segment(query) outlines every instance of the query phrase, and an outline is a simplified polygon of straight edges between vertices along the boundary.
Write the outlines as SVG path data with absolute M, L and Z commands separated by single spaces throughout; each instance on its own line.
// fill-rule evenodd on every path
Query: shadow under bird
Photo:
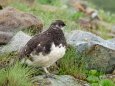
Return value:
M 46 73 L 46 74 L 50 74 L 48 70 L 46 69 L 49 67 L 53 64 L 58 60 L 64 56 L 66 49 L 66 40 L 64 36 L 64 34 L 62 30 L 63 27 L 66 26 L 64 22 L 61 20 L 56 20 L 49 26 L 51 27 L 47 28 L 49 29 L 40 34 L 36 35 L 29 40 L 25 46 L 21 49 L 19 54 L 21 59 L 22 58 L 23 58 L 31 56 L 32 58 L 29 59 L 28 57 L 25 61 L 26 64 L 33 66 L 43 67 L 43 68 Z

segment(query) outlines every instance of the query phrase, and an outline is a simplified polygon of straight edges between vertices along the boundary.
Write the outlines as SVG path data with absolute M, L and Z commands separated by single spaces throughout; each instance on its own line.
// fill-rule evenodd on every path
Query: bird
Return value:
M 47 30 L 43 32 L 32 37 L 22 49 L 20 50 L 19 55 L 21 58 L 28 57 L 25 61 L 25 63 L 27 63 L 29 65 L 34 66 L 41 67 L 43 68 L 45 73 L 49 75 L 50 74 L 48 70 L 46 69 L 48 68 L 58 60 L 64 56 L 65 54 L 67 45 L 65 37 L 63 31 L 63 27 L 67 26 L 66 25 L 62 20 L 56 20 L 54 21 L 53 21 Z M 29 58 L 30 57 L 32 58 Z

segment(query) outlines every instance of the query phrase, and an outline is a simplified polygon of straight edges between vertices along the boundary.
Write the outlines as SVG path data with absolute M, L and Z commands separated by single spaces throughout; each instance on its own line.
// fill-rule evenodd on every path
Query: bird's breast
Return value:
M 65 53 L 66 49 L 65 46 L 64 46 L 61 44 L 60 44 L 57 46 L 56 47 L 54 43 L 52 43 L 51 48 L 51 50 L 49 54 L 45 55 L 41 54 L 43 53 L 41 51 L 39 55 L 30 55 L 33 57 L 34 61 L 34 63 L 38 65 L 39 66 L 43 66 L 41 67 L 45 66 L 43 67 L 48 67 L 54 63 L 59 59 L 63 57 Z
M 57 46 L 53 45 L 55 44 L 53 42 L 51 49 L 51 51 L 49 55 L 52 56 L 54 56 L 54 58 L 57 57 L 58 58 L 63 57 L 64 53 L 65 55 L 65 50 L 66 50 L 65 46 L 64 46 L 61 44 L 60 44 Z

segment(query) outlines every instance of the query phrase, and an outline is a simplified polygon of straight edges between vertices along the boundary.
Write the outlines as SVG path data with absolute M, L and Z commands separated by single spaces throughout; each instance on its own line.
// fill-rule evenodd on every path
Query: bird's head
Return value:
M 67 25 L 61 20 L 55 20 L 51 25 L 51 26 L 59 28 L 61 28 L 61 29 L 65 26 Z

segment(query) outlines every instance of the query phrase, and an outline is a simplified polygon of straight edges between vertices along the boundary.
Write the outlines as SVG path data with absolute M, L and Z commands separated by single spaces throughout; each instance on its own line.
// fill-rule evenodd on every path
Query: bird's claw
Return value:
M 49 73 L 45 75 L 45 78 L 55 78 L 55 75 L 50 73 Z

